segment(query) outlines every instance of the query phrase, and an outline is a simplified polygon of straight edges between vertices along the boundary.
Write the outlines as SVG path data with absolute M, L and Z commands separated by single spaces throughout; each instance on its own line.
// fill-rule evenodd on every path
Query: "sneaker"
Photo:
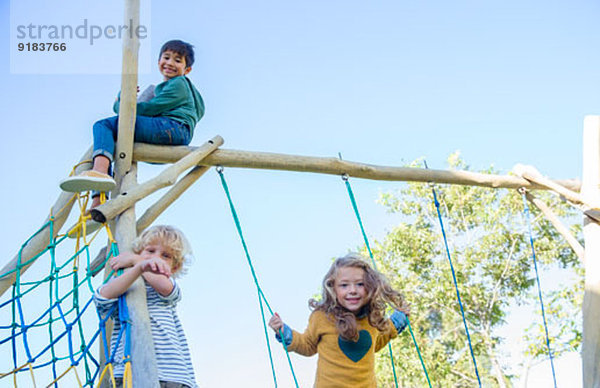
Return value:
M 99 191 L 107 192 L 112 190 L 116 187 L 116 183 L 112 177 L 106 174 L 92 170 L 88 170 L 74 176 L 69 177 L 60 182 L 60 187 L 63 191 L 72 192 L 81 192 L 94 190 Z

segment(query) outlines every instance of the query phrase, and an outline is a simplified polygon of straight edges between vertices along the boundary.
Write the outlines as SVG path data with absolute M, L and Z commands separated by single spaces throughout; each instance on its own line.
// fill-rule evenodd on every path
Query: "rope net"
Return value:
M 103 283 L 102 276 L 95 278 L 91 266 L 93 258 L 92 253 L 100 250 L 101 246 L 93 250 L 90 244 L 103 239 L 98 236 L 108 237 L 109 245 L 104 258 L 96 268 L 102 269 L 109 259 L 119 253 L 109 228 L 105 225 L 87 238 L 85 222 L 91 218 L 84 213 L 88 200 L 87 194 L 74 196 L 81 210 L 77 224 L 66 234 L 54 236 L 55 221 L 53 216 L 22 245 L 16 257 L 17 261 L 14 269 L 0 274 L 0 279 L 13 276 L 14 282 L 10 291 L 6 291 L 0 298 L 0 357 L 3 361 L 0 370 L 0 386 L 29 387 L 41 386 L 52 387 L 96 387 L 104 376 L 115 386 L 112 365 L 116 348 L 115 343 L 110 349 L 110 340 L 107 340 L 106 323 L 112 314 L 116 316 L 117 312 L 112 310 L 104 317 L 99 317 L 93 302 L 93 293 Z M 126 304 L 123 296 L 119 304 L 118 318 L 122 321 L 120 338 L 127 345 L 129 341 Z M 34 239 L 45 235 L 50 236 L 43 243 L 47 246 L 38 254 L 30 258 L 25 257 L 24 250 Z M 102 364 L 99 359 L 101 345 L 106 362 Z M 130 363 L 124 359 L 126 374 L 130 369 Z M 125 374 L 124 387 L 128 386 Z

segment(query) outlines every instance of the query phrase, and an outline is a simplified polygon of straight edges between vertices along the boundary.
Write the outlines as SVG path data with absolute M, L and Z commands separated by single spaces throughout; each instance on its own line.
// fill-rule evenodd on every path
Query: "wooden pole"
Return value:
M 600 331 L 597 326 L 600 321 L 600 224 L 584 215 L 584 226 L 583 230 L 585 251 L 585 289 L 583 303 L 583 327 L 582 350 L 583 388 L 600 388 Z M 588 201 L 596 204 L 600 197 L 600 116 L 586 116 L 584 120 L 583 147 L 583 166 L 581 194 Z
M 141 276 L 134 283 L 127 291 L 126 298 L 131 324 L 131 352 L 133 383 L 134 387 L 148 387 L 159 388 L 157 366 L 155 356 L 155 350 L 152 335 L 148 310 L 145 284 Z M 117 218 L 115 235 L 121 251 L 121 247 L 125 246 L 127 250 L 131 250 L 131 244 L 136 236 L 135 210 L 132 206 Z M 122 187 L 129 187 L 135 184 L 137 168 L 134 162 L 122 182 Z
M 112 193 L 114 197 L 130 190 L 136 186 L 137 172 L 136 164 L 132 164 L 134 131 L 136 115 L 136 98 L 139 40 L 136 32 L 139 25 L 140 5 L 138 0 L 125 0 L 125 8 L 124 25 L 128 25 L 131 29 L 123 38 L 123 57 L 117 143 L 114 158 L 114 170 L 117 187 Z M 131 342 L 132 378 L 134 387 L 140 387 L 159 388 L 159 383 L 155 355 L 146 300 L 146 293 L 144 281 L 140 276 L 126 293 L 126 300 L 131 321 Z M 116 222 L 115 229 L 115 238 L 118 244 L 120 252 L 130 251 L 132 243 L 136 236 L 135 210 L 133 205 L 120 215 Z
M 478 186 L 496 188 L 509 188 L 516 189 L 523 187 L 530 189 L 547 189 L 547 187 L 536 184 L 520 177 L 478 173 L 469 171 L 452 171 L 429 169 L 371 165 L 332 158 L 279 154 L 273 153 L 218 149 L 201 161 L 198 165 L 209 166 L 220 165 L 226 167 L 234 167 L 318 173 L 337 175 L 347 174 L 352 177 L 375 180 L 427 182 Z M 164 147 L 147 144 L 137 143 L 134 147 L 134 160 L 139 161 L 162 163 L 173 163 L 193 151 L 195 147 L 182 146 L 174 147 Z M 579 191 L 580 183 L 575 180 L 554 181 L 574 191 Z

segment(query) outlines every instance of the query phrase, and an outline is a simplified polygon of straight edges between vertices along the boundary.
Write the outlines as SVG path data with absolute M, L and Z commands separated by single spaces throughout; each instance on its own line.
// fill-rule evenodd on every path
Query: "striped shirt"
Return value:
M 192 388 L 197 387 L 195 380 L 189 349 L 182 325 L 176 311 L 176 304 L 181 298 L 181 290 L 175 281 L 171 279 L 175 287 L 169 296 L 163 296 L 146 283 L 147 303 L 158 371 L 158 376 L 160 381 L 174 382 L 184 384 Z M 98 288 L 93 297 L 99 314 L 104 318 L 114 304 L 118 304 L 118 299 L 108 299 L 101 296 Z M 122 377 L 124 372 L 123 355 L 124 338 L 122 338 L 117 348 L 113 364 L 115 377 Z M 111 341 L 113 345 L 117 339 L 121 326 L 118 316 L 118 308 L 113 312 L 114 326 Z M 111 344 L 111 353 L 113 348 Z

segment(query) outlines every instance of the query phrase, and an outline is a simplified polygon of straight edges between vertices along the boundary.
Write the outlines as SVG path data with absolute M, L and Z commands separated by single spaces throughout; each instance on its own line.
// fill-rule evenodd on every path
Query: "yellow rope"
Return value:
M 12 371 L 5 373 L 0 373 L 0 379 L 10 375 L 14 375 L 22 369 L 28 366 L 29 364 L 30 363 L 25 363 L 19 367 L 12 370 Z
M 50 209 L 49 219 L 54 220 L 56 216 L 66 210 L 67 207 L 77 200 L 80 210 L 80 216 L 75 226 L 65 233 L 57 236 L 63 236 L 76 233 L 76 239 L 75 252 L 79 251 L 83 239 L 83 245 L 88 245 L 95 239 L 102 229 L 96 230 L 88 242 L 86 236 L 86 222 L 91 219 L 91 216 L 86 210 L 90 198 L 89 193 L 83 194 L 75 193 L 63 207 L 53 214 L 53 208 Z M 32 363 L 28 362 L 6 373 L 0 373 L 0 379 L 12 375 L 14 387 L 18 388 L 17 379 L 17 372 L 27 367 L 31 377 L 34 388 L 37 387 Z M 59 376 L 46 386 L 46 388 L 53 386 L 71 370 L 73 370 L 79 387 L 84 388 L 75 365 L 71 365 Z M 116 388 L 116 384 L 113 367 L 112 363 L 108 363 L 104 368 L 99 378 L 97 387 L 99 388 L 107 372 L 108 371 L 113 388 Z M 124 384 L 124 388 L 133 388 L 132 379 L 131 362 L 126 362 L 123 378 Z M 110 243 L 116 242 L 110 229 L 106 222 L 102 226 L 106 231 Z M 73 271 L 77 271 L 79 264 L 79 256 L 73 261 Z M 102 205 L 106 202 L 106 195 L 103 191 L 100 195 L 100 201 Z M 74 166 L 70 176 L 74 174 L 76 168 L 82 164 L 92 162 L 90 161 L 84 161 Z
M 104 368 L 100 376 L 98 381 L 97 388 L 99 388 L 102 383 L 102 382 L 107 371 L 108 370 L 109 371 L 109 375 L 112 383 L 112 388 L 116 388 L 116 383 L 113 370 L 112 363 L 108 363 Z
M 75 193 L 69 200 L 56 214 L 57 215 L 64 211 L 73 201 L 77 200 L 80 211 L 80 215 L 78 220 L 74 227 L 62 236 L 76 233 L 75 252 L 78 252 L 81 246 L 81 241 L 84 245 L 89 245 L 95 239 L 102 229 L 101 227 L 95 232 L 87 242 L 87 221 L 92 219 L 91 214 L 86 211 L 90 197 L 89 192 L 85 194 Z M 27 363 L 7 373 L 0 373 L 0 379 L 12 375 L 15 388 L 17 388 L 17 372 L 28 366 L 30 372 L 34 388 L 36 387 L 35 378 L 33 368 L 31 363 Z M 112 363 L 108 363 L 104 368 L 99 378 L 97 387 L 99 388 L 107 372 L 108 371 L 113 388 L 116 388 L 116 384 L 113 367 Z M 131 363 L 129 360 L 125 365 L 123 380 L 123 388 L 133 388 L 132 378 Z M 55 384 L 71 370 L 73 370 L 79 387 L 83 388 L 76 366 L 72 365 L 61 374 L 54 380 L 45 387 L 48 388 Z M 102 225 L 106 231 L 110 243 L 116 242 L 110 229 L 106 222 Z M 92 162 L 90 160 L 83 161 L 74 166 L 69 176 L 74 175 L 76 168 L 83 164 Z M 100 203 L 104 204 L 107 200 L 105 192 L 100 192 Z M 79 256 L 73 261 L 73 271 L 78 271 Z M 49 216 L 52 221 L 55 217 L 52 208 Z
M 106 229 L 108 237 L 109 240 L 111 244 L 114 243 L 116 243 L 116 240 L 114 238 L 110 229 L 107 224 Z
M 90 160 L 84 160 L 74 165 L 69 175 L 70 176 L 71 176 L 75 175 L 77 167 L 78 167 L 85 164 L 89 164 L 93 163 L 93 160 L 89 159 Z
M 87 205 L 89 199 L 89 195 L 87 193 L 85 194 L 76 193 L 73 198 L 77 200 L 80 211 L 80 215 L 76 224 L 69 230 L 64 234 L 60 235 L 62 236 L 67 235 L 71 235 L 76 233 L 78 241 L 81 236 L 82 225 L 89 219 L 91 219 L 91 215 L 86 215 L 85 209 Z
M 68 368 L 54 380 L 45 387 L 47 388 L 53 385 L 57 382 L 64 376 L 72 369 L 75 367 L 72 365 Z
M 7 376 L 12 375 L 13 377 L 13 383 L 15 387 L 17 387 L 17 383 L 16 376 L 17 372 L 18 372 L 26 367 L 28 367 L 32 379 L 33 385 L 34 388 L 36 387 L 36 385 L 34 373 L 32 365 L 32 363 L 28 362 L 19 367 L 14 369 L 10 372 L 4 373 L 0 373 L 0 379 L 1 379 Z
M 83 388 L 83 386 L 80 379 L 78 375 L 77 368 L 73 365 L 72 365 L 68 368 L 60 375 L 54 380 L 45 387 L 48 388 L 55 384 L 71 370 L 73 370 L 75 374 L 76 379 L 80 388 Z
M 102 226 L 89 237 L 87 231 L 87 222 L 92 219 L 90 213 L 86 211 L 89 200 L 88 194 L 81 195 L 77 195 L 79 201 L 80 213 L 79 219 L 71 229 L 65 233 L 68 235 L 74 235 L 78 242 L 76 247 L 75 252 L 79 250 L 81 238 L 84 245 L 90 245 L 93 241 L 96 238 L 103 228 L 107 231 L 107 235 L 110 243 L 115 242 L 114 238 L 107 223 L 102 224 Z M 106 202 L 106 194 L 102 191 L 100 194 L 100 203 L 103 204 Z
M 80 379 L 78 375 L 77 368 L 72 369 L 74 370 L 75 376 L 77 380 L 79 387 L 79 388 L 83 388 L 83 386 Z
M 123 388 L 133 388 L 132 377 L 131 363 L 129 360 L 125 365 L 125 367 L 123 377 Z
M 49 219 L 50 218 L 52 219 L 58 216 L 61 213 L 66 210 L 67 206 L 68 206 L 77 198 L 77 194 L 73 194 L 69 201 L 54 214 L 53 213 L 53 208 L 50 209 Z
M 30 362 L 29 365 L 29 369 L 33 384 L 33 387 L 36 388 L 35 376 L 34 376 L 32 364 Z

